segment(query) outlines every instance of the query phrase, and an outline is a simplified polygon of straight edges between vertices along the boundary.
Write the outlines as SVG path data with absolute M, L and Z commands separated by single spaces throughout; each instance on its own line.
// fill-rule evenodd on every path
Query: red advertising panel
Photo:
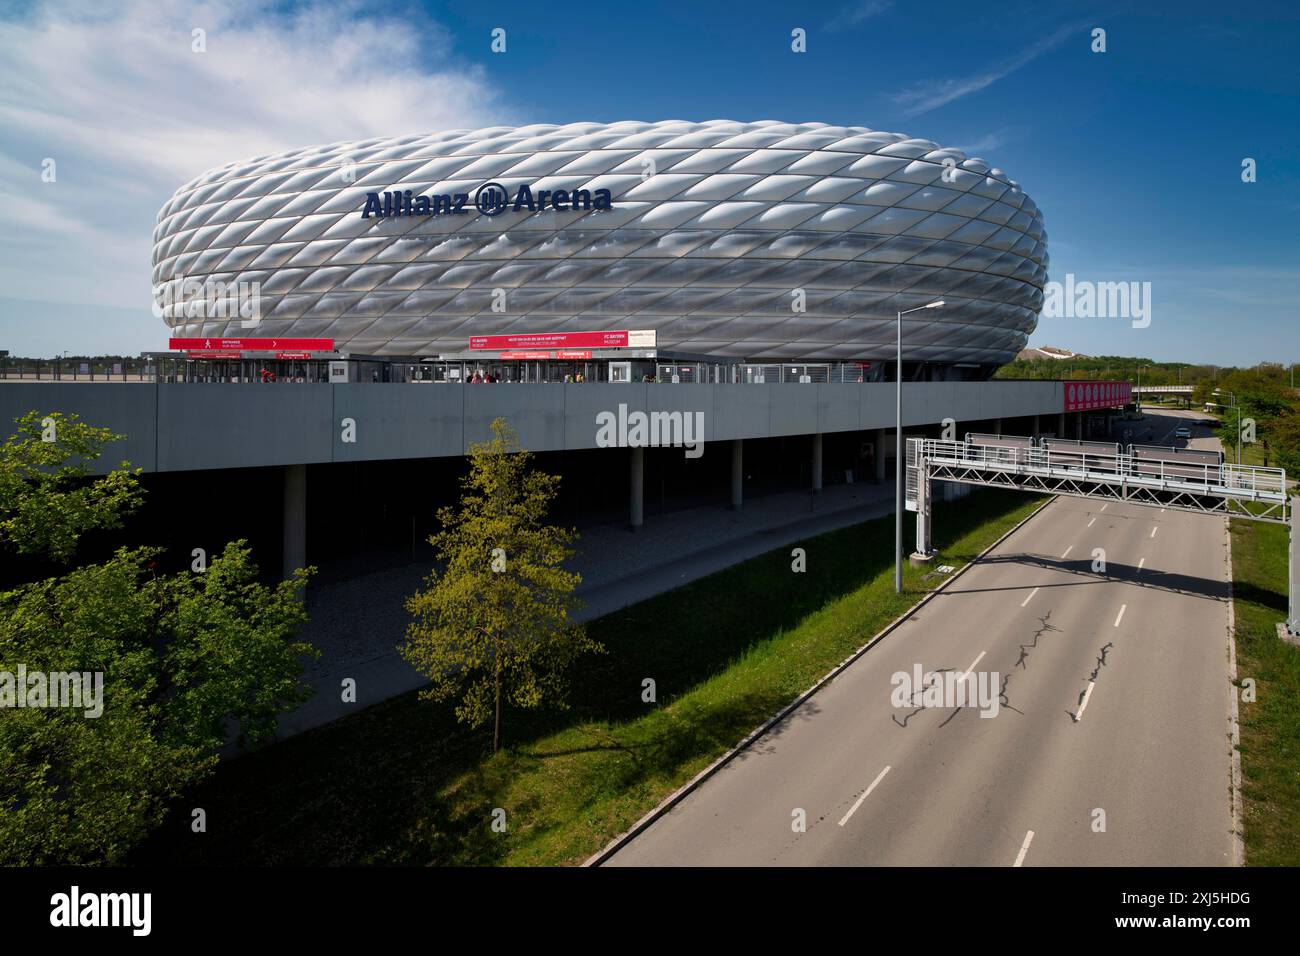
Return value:
M 589 360 L 592 356 L 591 350 L 560 350 L 555 353 L 556 359 L 583 360 Z
M 469 338 L 469 349 L 474 350 L 527 349 L 549 349 L 562 348 L 579 349 L 628 347 L 628 330 L 611 330 L 610 331 L 584 332 L 526 333 L 500 335 L 477 336 Z
M 1124 381 L 1108 381 L 1082 382 L 1068 381 L 1064 383 L 1064 411 L 1077 411 L 1121 407 L 1132 401 L 1132 390 L 1131 383 Z
M 219 350 L 272 351 L 278 349 L 309 351 L 334 351 L 334 340 L 330 338 L 227 338 L 210 337 L 206 338 L 170 338 L 168 348 L 176 350 Z
M 209 350 L 211 351 L 187 351 L 186 357 L 192 359 L 237 359 L 241 357 L 241 353 L 237 351 Z
M 500 358 L 504 359 L 527 360 L 546 360 L 552 358 L 552 353 L 548 351 L 507 351 L 501 353 Z
M 274 354 L 277 359 L 288 360 L 306 360 L 312 358 L 312 353 L 308 351 L 278 351 Z

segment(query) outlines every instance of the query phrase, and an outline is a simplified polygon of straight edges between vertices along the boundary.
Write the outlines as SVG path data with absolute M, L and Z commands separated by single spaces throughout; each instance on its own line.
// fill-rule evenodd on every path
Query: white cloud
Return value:
M 448 31 L 424 17 L 372 16 L 346 0 L 329 0 L 289 12 L 269 0 L 239 0 L 221 7 L 178 0 L 89 5 L 54 0 L 0 21 L 0 61 L 5 62 L 6 82 L 0 93 L 0 208 L 4 208 L 4 295 L 16 299 L 140 308 L 150 322 L 149 257 L 156 214 L 175 189 L 209 168 L 249 157 L 310 144 L 508 122 L 510 118 L 479 68 L 457 63 Z M 41 162 L 47 156 L 57 161 L 57 183 L 41 182 Z M 206 53 L 192 52 L 192 29 L 206 30 Z
M 894 99 L 906 115 L 916 115 L 931 111 L 963 97 L 979 92 L 1061 45 L 1065 40 L 1074 35 L 1086 40 L 1088 36 L 1079 24 L 1072 24 L 1061 28 L 1026 47 L 1012 56 L 980 72 L 963 77 L 924 81 L 894 95 Z
M 892 0 L 856 0 L 840 9 L 827 25 L 826 30 L 835 31 L 853 28 L 865 20 L 881 14 L 888 10 L 892 4 Z
M 985 134 L 977 139 L 964 143 L 959 144 L 955 147 L 970 156 L 978 156 L 998 149 L 1009 142 L 1019 138 L 1021 134 L 1018 130 L 1010 128 L 1003 128 Z

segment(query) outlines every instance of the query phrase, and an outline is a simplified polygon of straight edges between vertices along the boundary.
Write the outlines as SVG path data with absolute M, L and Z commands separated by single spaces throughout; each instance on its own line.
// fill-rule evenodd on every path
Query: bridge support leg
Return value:
M 930 508 L 932 488 L 925 464 L 925 459 L 921 459 L 918 470 L 916 524 L 916 551 L 910 557 L 910 563 L 914 566 L 925 564 L 933 560 L 934 554 L 931 544 L 931 519 Z
M 816 494 L 821 493 L 823 486 L 823 436 L 820 432 L 812 435 L 812 492 Z
M 293 571 L 306 566 L 306 464 L 288 465 L 283 470 L 283 517 L 282 578 L 286 580 L 291 577 Z
M 636 446 L 630 448 L 630 497 L 629 528 L 633 531 L 639 531 L 643 527 L 644 509 L 644 447 Z
M 1292 496 L 1290 500 L 1290 523 L 1288 609 L 1286 624 L 1286 631 L 1294 637 L 1300 636 L 1300 613 L 1297 608 L 1297 597 L 1300 590 L 1300 532 L 1300 527 L 1298 527 L 1297 510 L 1300 505 L 1300 496 Z
M 1059 422 L 1057 430 L 1056 437 L 1061 438 L 1066 438 L 1066 416 L 1063 411 L 1059 416 Z
M 877 483 L 882 483 L 886 477 L 886 429 L 877 429 L 874 434 L 874 441 L 875 453 L 874 457 L 875 473 L 874 477 Z
M 1032 434 L 1035 438 L 1040 434 L 1040 418 L 1038 414 L 1033 415 L 1033 427 Z
M 731 510 L 741 510 L 743 503 L 743 439 L 734 439 L 731 444 Z

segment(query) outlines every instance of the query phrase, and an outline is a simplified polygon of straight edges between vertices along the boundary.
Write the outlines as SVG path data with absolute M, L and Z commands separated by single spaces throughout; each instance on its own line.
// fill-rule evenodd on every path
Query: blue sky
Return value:
M 1044 318 L 1030 341 L 1087 352 L 1230 364 L 1300 360 L 1300 11 L 1292 4 L 1181 3 L 1134 12 L 1125 4 L 862 2 L 815 4 L 337 3 L 79 3 L 0 4 L 0 58 L 7 66 L 0 97 L 0 349 L 47 356 L 65 350 L 134 352 L 165 347 L 166 329 L 149 312 L 149 250 L 155 213 L 177 186 L 208 167 L 258 153 L 333 140 L 505 123 L 721 118 L 861 125 L 955 145 L 1006 170 L 1036 200 L 1046 220 L 1052 279 L 1151 282 L 1152 322 L 1142 329 L 1123 319 Z M 208 50 L 200 57 L 189 48 L 193 27 L 206 29 Z M 41 161 L 56 158 L 58 182 L 40 182 Z M 507 53 L 489 51 L 494 27 L 507 30 Z M 1240 181 L 1245 156 L 1258 161 L 1258 182 Z M 1090 51 L 1092 28 L 1106 29 L 1106 53 Z M 790 33 L 807 30 L 807 53 L 792 53 Z

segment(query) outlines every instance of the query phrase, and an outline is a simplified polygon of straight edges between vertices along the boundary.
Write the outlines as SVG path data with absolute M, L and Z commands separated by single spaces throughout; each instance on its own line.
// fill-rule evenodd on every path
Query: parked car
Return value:
M 1179 426 L 1175 431 L 1175 437 L 1183 439 L 1191 439 L 1191 430 L 1186 426 Z

